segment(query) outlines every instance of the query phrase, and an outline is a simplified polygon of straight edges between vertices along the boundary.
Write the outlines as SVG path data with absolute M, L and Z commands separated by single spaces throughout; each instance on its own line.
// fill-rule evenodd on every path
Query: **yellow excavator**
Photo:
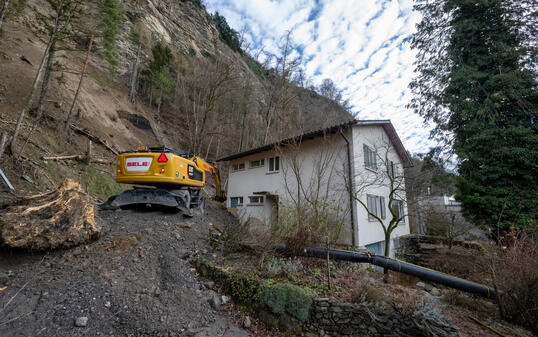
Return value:
M 116 181 L 119 183 L 148 186 L 144 187 L 137 186 L 118 195 L 110 197 L 100 208 L 107 209 L 116 209 L 123 206 L 140 204 L 149 206 L 154 205 L 176 208 L 188 216 L 193 216 L 192 209 L 197 208 L 204 210 L 205 200 L 201 193 L 201 189 L 206 183 L 206 174 L 209 173 L 213 175 L 216 191 L 216 200 L 223 201 L 227 198 L 221 187 L 219 172 L 215 164 L 207 161 L 191 153 L 180 153 L 165 147 L 152 147 L 140 146 L 137 151 L 123 152 L 119 154 L 116 167 Z

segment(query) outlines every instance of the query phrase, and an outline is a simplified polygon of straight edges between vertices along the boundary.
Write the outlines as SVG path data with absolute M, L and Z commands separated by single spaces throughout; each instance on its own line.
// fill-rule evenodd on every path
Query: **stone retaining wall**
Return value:
M 429 302 L 419 309 L 415 309 L 411 314 L 406 314 L 395 309 L 388 303 L 384 310 L 368 304 L 347 303 L 325 298 L 314 298 L 306 296 L 296 289 L 301 287 L 283 284 L 270 286 L 276 291 L 273 298 L 267 298 L 267 287 L 250 285 L 249 289 L 258 288 L 258 293 L 252 293 L 250 297 L 233 298 L 254 309 L 258 318 L 267 325 L 297 334 L 303 332 L 310 336 L 333 336 L 337 337 L 352 336 L 384 337 L 389 336 L 430 336 L 447 337 L 458 336 L 457 328 L 450 324 L 440 315 L 435 303 Z M 201 275 L 218 283 L 226 290 L 226 283 L 245 284 L 254 280 L 241 280 L 241 274 L 235 274 L 229 273 L 206 261 L 198 260 L 193 263 Z M 297 315 L 300 304 L 304 305 L 305 315 Z M 283 301 L 278 305 L 273 301 Z M 278 292 L 280 287 L 283 292 Z M 234 296 L 232 292 L 228 295 Z
M 319 336 L 389 336 L 458 336 L 457 328 L 444 321 L 431 312 L 426 311 L 414 313 L 413 315 L 406 315 L 390 310 L 375 313 L 368 305 L 347 303 L 325 298 L 316 298 L 312 304 L 308 321 L 303 324 L 304 330 Z

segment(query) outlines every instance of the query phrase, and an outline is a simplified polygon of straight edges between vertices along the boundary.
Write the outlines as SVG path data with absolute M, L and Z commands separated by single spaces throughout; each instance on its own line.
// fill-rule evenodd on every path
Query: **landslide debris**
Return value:
M 0 242 L 11 248 L 22 248 L 37 251 L 61 248 L 68 248 L 97 239 L 101 231 L 101 227 L 96 224 L 94 217 L 94 205 L 89 195 L 85 193 L 79 183 L 66 178 L 57 189 L 52 192 L 18 198 L 15 203 L 0 211 Z

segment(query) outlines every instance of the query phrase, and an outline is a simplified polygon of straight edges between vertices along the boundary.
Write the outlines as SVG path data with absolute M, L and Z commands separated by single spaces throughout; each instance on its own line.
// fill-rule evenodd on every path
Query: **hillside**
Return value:
M 210 159 L 303 132 L 350 119 L 349 113 L 337 103 L 319 95 L 315 91 L 291 85 L 291 68 L 283 71 L 265 69 L 244 52 L 232 50 L 222 39 L 214 20 L 197 1 L 147 1 L 123 2 L 125 15 L 116 38 L 117 70 L 114 76 L 110 75 L 99 18 L 104 14 L 94 1 L 81 2 L 80 17 L 72 20 L 70 28 L 74 33 L 58 43 L 51 85 L 44 102 L 43 117 L 39 122 L 34 116 L 40 90 L 40 83 L 18 140 L 21 154 L 15 162 L 6 153 L 0 163 L 18 193 L 54 187 L 66 176 L 81 180 L 90 193 L 103 199 L 119 188 L 111 183 L 112 166 L 98 164 L 80 165 L 73 161 L 43 161 L 42 156 L 72 155 L 85 153 L 89 134 L 94 140 L 94 156 L 113 162 L 114 152 L 132 149 L 142 144 L 168 146 L 183 151 L 195 151 Z M 13 1 L 3 25 L 0 40 L 0 131 L 11 133 L 30 90 L 48 40 L 43 20 L 37 13 L 54 17 L 55 13 L 46 0 L 27 1 Z M 171 59 L 167 65 L 173 82 L 173 89 L 158 102 L 156 87 L 144 74 L 151 66 L 153 60 L 152 49 L 159 43 L 170 50 Z M 64 125 L 78 84 L 90 36 L 94 32 L 95 38 L 82 88 L 71 124 L 87 133 L 66 132 Z M 139 48 L 137 95 L 132 102 L 129 98 L 132 69 L 137 59 Z M 31 179 L 20 179 L 24 175 Z

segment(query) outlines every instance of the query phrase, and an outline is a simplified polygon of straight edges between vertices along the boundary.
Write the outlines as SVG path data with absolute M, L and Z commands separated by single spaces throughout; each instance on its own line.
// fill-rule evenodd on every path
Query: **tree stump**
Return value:
M 93 203 L 89 195 L 84 192 L 79 183 L 67 178 L 56 190 L 48 193 L 18 198 L 14 203 L 0 210 L 0 243 L 9 247 L 36 250 L 43 250 L 72 247 L 99 238 L 101 228 L 95 223 Z

